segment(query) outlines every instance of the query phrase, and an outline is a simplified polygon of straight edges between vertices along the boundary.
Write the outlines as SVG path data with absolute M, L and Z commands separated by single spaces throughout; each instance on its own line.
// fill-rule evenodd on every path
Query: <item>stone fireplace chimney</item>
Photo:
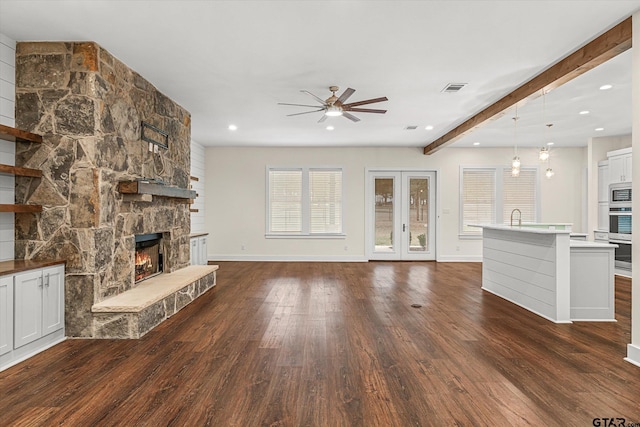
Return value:
M 164 270 L 170 272 L 189 266 L 190 204 L 171 198 L 155 198 L 151 201 L 126 199 L 118 191 L 118 183 L 146 177 L 160 180 L 168 185 L 189 188 L 190 154 L 190 113 L 161 93 L 145 79 L 93 42 L 25 42 L 16 44 L 16 127 L 43 135 L 44 143 L 38 146 L 23 143 L 16 147 L 16 165 L 44 170 L 42 178 L 16 177 L 16 202 L 42 204 L 42 214 L 16 214 L 16 258 L 33 259 L 66 259 L 66 331 L 69 336 L 93 337 L 96 329 L 109 326 L 97 323 L 91 312 L 92 305 L 134 287 L 134 264 L 135 234 L 163 233 Z M 142 120 L 169 133 L 169 148 L 153 153 L 141 138 Z

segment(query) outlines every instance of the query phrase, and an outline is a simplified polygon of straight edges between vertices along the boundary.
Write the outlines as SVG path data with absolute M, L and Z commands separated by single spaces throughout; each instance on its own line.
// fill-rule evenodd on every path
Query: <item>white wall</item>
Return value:
M 192 140 L 190 145 L 191 149 L 191 169 L 190 173 L 192 177 L 198 177 L 198 181 L 191 181 L 191 189 L 195 190 L 198 195 L 191 207 L 193 209 L 197 209 L 198 212 L 190 212 L 191 226 L 191 233 L 201 233 L 205 232 L 205 150 L 202 145 Z
M 15 127 L 15 52 L 16 42 L 0 33 L 0 124 Z M 14 213 L 0 213 L 0 261 L 10 260 L 14 259 L 14 247 L 15 243 L 14 230 Z M 15 178 L 11 175 L 0 174 L 0 204 L 15 204 Z M 15 143 L 7 141 L 0 140 L 0 164 L 15 165 Z
M 205 174 L 207 184 L 205 190 L 205 229 L 209 234 L 208 259 L 213 260 L 238 259 L 295 260 L 365 260 L 365 168 L 418 168 L 438 171 L 439 191 L 439 204 L 437 208 L 439 217 L 437 257 L 439 261 L 458 260 L 481 260 L 481 240 L 458 239 L 459 187 L 460 165 L 470 166 L 483 165 L 508 165 L 513 154 L 511 149 L 470 148 L 466 149 L 446 148 L 426 157 L 419 148 L 301 148 L 207 147 L 206 151 Z M 265 166 L 339 166 L 344 167 L 345 201 L 344 239 L 265 239 L 265 179 Z M 541 222 L 574 223 L 574 230 L 582 230 L 581 200 L 585 161 L 584 148 L 553 149 L 553 168 L 557 174 L 550 180 L 541 178 Z M 519 153 L 524 166 L 538 166 L 537 149 L 520 149 Z M 546 166 L 541 167 L 542 175 Z

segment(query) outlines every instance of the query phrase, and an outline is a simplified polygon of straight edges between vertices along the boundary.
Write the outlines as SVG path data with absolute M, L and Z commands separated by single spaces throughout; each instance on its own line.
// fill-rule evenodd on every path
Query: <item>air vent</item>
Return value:
M 403 128 L 406 130 L 416 130 L 418 126 L 414 125 L 410 125 Z
M 447 93 L 456 93 L 460 91 L 461 89 L 467 85 L 467 83 L 450 83 L 446 85 L 442 91 L 442 92 Z

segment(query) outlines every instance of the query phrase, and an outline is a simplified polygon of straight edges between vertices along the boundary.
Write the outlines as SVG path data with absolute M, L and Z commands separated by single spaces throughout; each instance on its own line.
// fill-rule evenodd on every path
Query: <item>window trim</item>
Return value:
M 464 202 L 464 182 L 463 178 L 465 170 L 483 170 L 494 171 L 495 175 L 494 201 L 495 200 L 494 212 L 496 224 L 503 224 L 503 172 L 511 168 L 505 165 L 493 166 L 482 165 L 478 166 L 461 165 L 459 171 L 459 196 L 458 235 L 459 239 L 477 240 L 482 239 L 482 233 L 463 232 Z M 535 186 L 535 209 L 536 221 L 539 221 L 541 210 L 541 175 L 539 166 L 522 166 L 520 170 L 527 170 L 536 172 Z
M 342 166 L 287 166 L 283 167 L 267 165 L 265 175 L 265 200 L 266 204 L 265 209 L 265 238 L 272 239 L 337 239 L 346 237 L 345 228 L 345 168 Z M 302 171 L 302 183 L 301 232 L 270 232 L 271 207 L 270 202 L 270 182 L 269 175 L 271 170 L 276 171 Z M 310 192 L 310 178 L 309 173 L 312 171 L 339 171 L 341 174 L 341 208 L 340 210 L 341 232 L 333 233 L 310 233 L 310 226 L 311 201 Z

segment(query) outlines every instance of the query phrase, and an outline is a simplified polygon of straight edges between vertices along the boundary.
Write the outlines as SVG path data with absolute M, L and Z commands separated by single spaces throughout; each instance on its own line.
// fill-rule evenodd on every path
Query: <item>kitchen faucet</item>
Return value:
M 510 226 L 513 227 L 514 213 L 517 211 L 519 213 L 518 218 L 518 226 L 521 226 L 521 216 L 522 214 L 520 210 L 516 208 L 512 210 L 510 220 Z

